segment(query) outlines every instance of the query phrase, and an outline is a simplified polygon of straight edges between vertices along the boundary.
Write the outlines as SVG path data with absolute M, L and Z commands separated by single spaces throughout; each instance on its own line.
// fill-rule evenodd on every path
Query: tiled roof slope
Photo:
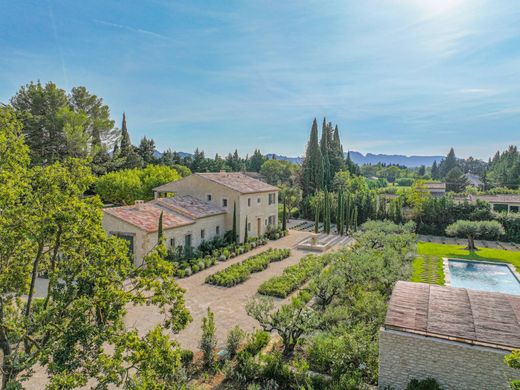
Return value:
M 271 185 L 242 173 L 238 172 L 219 172 L 217 173 L 196 173 L 192 175 L 193 176 L 197 176 L 221 185 L 243 194 L 265 192 L 278 191 L 277 187 Z M 184 180 L 188 180 L 191 176 L 189 176 L 188 177 L 175 182 L 168 183 L 158 187 L 154 188 L 154 191 L 175 191 L 175 187 Z
M 457 341 L 473 344 L 481 344 L 509 350 L 515 348 L 520 348 L 520 296 L 471 290 L 418 283 L 400 281 L 396 284 L 389 303 L 385 324 L 385 328 L 396 329 L 423 334 L 427 336 L 451 339 Z
M 158 225 L 160 214 L 164 209 L 153 203 L 145 203 L 128 206 L 123 206 L 103 209 L 104 212 L 137 227 L 142 230 L 149 232 L 153 232 L 158 230 Z M 187 225 L 195 223 L 193 219 L 179 213 L 171 212 L 167 210 L 163 214 L 163 229 L 167 230 L 173 228 Z
M 145 203 L 128 206 L 105 208 L 104 212 L 148 232 L 153 232 L 158 230 L 158 223 L 161 212 L 163 212 L 163 229 L 166 230 L 187 225 L 192 224 L 198 219 L 225 213 L 226 211 L 217 207 L 190 196 L 178 196 L 170 198 L 164 198 L 158 199 Z
M 176 196 L 168 198 L 163 198 L 157 199 L 151 202 L 165 208 L 185 215 L 191 218 L 197 219 L 226 213 L 226 210 L 220 208 L 188 195 L 186 196 Z

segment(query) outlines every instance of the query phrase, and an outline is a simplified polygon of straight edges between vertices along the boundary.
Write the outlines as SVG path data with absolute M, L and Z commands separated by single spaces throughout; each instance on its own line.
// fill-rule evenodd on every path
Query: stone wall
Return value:
M 399 331 L 382 329 L 380 333 L 379 350 L 379 389 L 384 389 L 388 386 L 396 390 L 405 389 L 411 378 L 424 379 L 428 377 L 435 378 L 444 390 L 467 389 L 487 389 L 491 390 L 510 389 L 509 384 L 511 380 L 520 378 L 519 372 L 507 367 L 504 363 L 504 356 L 508 353 L 497 349 L 477 346 L 430 337 L 426 337 Z

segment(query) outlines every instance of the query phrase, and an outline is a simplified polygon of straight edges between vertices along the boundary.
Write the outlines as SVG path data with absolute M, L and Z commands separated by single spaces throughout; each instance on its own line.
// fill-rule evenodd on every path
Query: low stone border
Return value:
M 449 268 L 449 258 L 444 257 L 443 259 L 443 263 L 444 281 L 444 285 L 447 286 L 451 286 L 451 274 Z

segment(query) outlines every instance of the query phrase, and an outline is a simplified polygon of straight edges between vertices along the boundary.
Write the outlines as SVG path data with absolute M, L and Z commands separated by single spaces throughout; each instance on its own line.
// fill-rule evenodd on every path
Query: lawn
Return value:
M 458 258 L 472 260 L 497 261 L 510 263 L 514 265 L 519 272 L 520 270 L 520 252 L 511 251 L 487 248 L 481 248 L 475 252 L 466 251 L 463 246 L 420 242 L 417 245 L 417 258 L 412 262 L 413 273 L 410 281 L 417 282 L 423 282 L 433 284 L 444 285 L 444 275 L 442 263 L 442 258 Z

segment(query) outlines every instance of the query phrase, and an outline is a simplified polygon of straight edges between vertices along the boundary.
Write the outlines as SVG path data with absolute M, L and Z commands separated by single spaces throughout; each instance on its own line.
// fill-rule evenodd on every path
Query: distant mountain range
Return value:
M 422 165 L 431 166 L 434 161 L 440 162 L 445 156 L 414 156 L 378 154 L 367 153 L 366 155 L 356 151 L 350 151 L 350 156 L 352 161 L 359 165 L 383 163 L 388 164 L 397 164 L 409 167 L 418 167 Z M 280 155 L 276 155 L 271 153 L 266 155 L 271 159 L 274 158 L 280 160 L 284 160 L 299 164 L 303 161 L 303 157 L 291 157 Z M 345 157 L 348 155 L 345 152 Z
M 414 155 L 410 156 L 400 155 L 375 154 L 369 153 L 365 155 L 356 151 L 350 151 L 350 156 L 353 162 L 359 165 L 383 163 L 386 164 L 397 164 L 409 167 L 418 167 L 422 165 L 431 166 L 434 161 L 440 162 L 445 156 L 418 156 Z M 292 157 L 270 153 L 266 154 L 269 159 L 273 159 L 289 161 L 296 164 L 301 164 L 303 160 L 303 157 Z M 191 153 L 183 152 L 177 152 L 182 158 L 191 156 Z M 162 153 L 156 150 L 155 155 L 156 159 L 161 157 Z M 345 157 L 348 155 L 345 152 Z

